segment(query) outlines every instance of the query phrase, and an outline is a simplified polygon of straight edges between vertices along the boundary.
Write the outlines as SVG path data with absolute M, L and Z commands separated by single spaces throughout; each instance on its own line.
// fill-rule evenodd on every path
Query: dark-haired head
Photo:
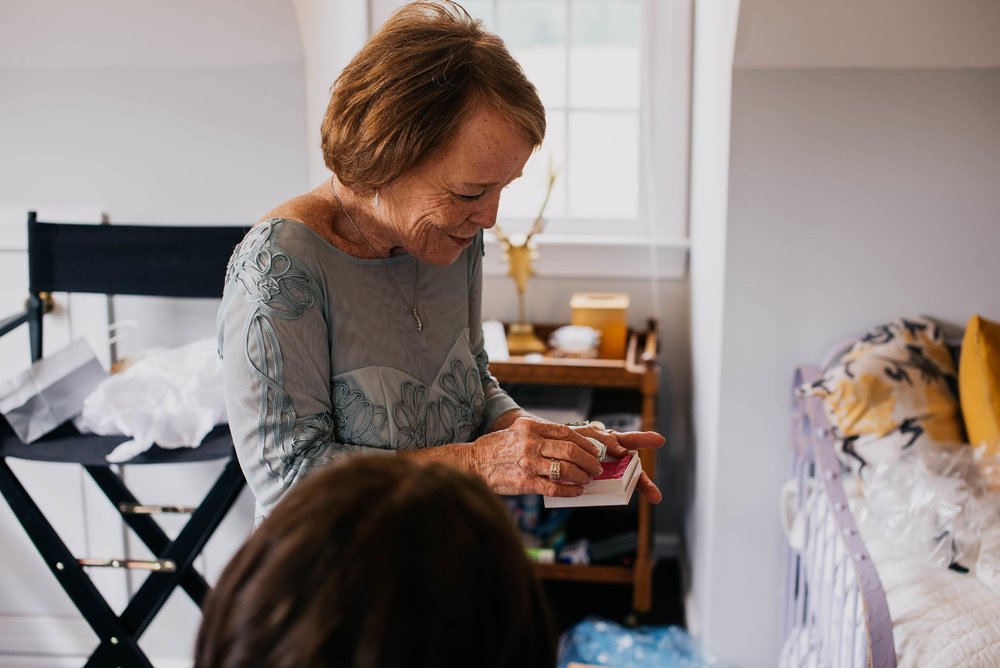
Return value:
M 421 465 L 405 458 L 359 458 L 318 471 L 291 491 L 235 555 L 207 600 L 196 652 L 196 667 L 211 668 L 246 666 L 281 667 L 424 667 L 453 665 L 551 667 L 555 661 L 554 631 L 541 589 L 502 504 L 479 479 L 442 464 Z

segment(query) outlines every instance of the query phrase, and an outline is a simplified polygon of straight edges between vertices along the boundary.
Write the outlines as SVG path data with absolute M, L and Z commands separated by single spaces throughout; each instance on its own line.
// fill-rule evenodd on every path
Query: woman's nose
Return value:
M 475 224 L 485 229 L 490 229 L 495 226 L 498 212 L 500 197 L 500 189 L 497 189 L 495 193 L 490 193 L 484 196 L 480 201 L 480 205 L 470 218 Z

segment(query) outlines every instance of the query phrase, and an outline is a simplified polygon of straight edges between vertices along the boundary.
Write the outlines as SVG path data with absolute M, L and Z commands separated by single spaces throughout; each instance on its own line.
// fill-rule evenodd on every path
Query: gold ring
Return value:
M 558 481 L 561 476 L 561 461 L 556 459 L 550 459 L 549 479 L 553 481 Z

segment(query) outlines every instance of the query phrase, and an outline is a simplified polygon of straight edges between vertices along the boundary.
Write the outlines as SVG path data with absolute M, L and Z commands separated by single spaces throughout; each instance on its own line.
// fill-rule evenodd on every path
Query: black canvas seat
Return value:
M 214 428 L 197 448 L 164 449 L 154 446 L 123 465 L 127 466 L 226 460 L 221 472 L 197 507 L 141 503 L 141 490 L 129 490 L 104 457 L 129 437 L 83 435 L 69 422 L 30 445 L 23 444 L 6 422 L 0 419 L 0 492 L 57 580 L 101 641 L 86 666 L 152 666 L 137 641 L 176 587 L 182 588 L 199 607 L 210 587 L 192 564 L 234 503 L 245 484 L 227 425 Z M 27 310 L 0 322 L 0 337 L 27 323 L 32 361 L 42 358 L 42 328 L 49 293 L 63 292 L 196 298 L 221 298 L 227 261 L 247 228 L 219 226 L 80 225 L 40 222 L 32 211 L 28 217 L 29 292 Z M 124 522 L 155 556 L 155 560 L 103 559 L 74 556 L 7 463 L 8 458 L 80 464 L 120 513 Z M 99 566 L 139 568 L 150 572 L 120 615 L 114 612 L 87 574 L 88 567 Z M 171 540 L 153 517 L 159 513 L 191 514 L 183 528 Z

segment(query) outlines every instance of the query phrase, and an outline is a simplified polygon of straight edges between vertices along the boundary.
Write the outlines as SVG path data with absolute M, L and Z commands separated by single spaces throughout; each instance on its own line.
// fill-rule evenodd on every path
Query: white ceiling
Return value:
M 258 64 L 282 64 L 302 62 L 302 49 L 291 0 L 90 0 L 83 2 L 68 0 L 1 0 L 0 5 L 0 68 L 152 67 L 210 67 Z
M 1000 0 L 742 0 L 734 64 L 738 68 L 937 68 L 1000 67 Z

